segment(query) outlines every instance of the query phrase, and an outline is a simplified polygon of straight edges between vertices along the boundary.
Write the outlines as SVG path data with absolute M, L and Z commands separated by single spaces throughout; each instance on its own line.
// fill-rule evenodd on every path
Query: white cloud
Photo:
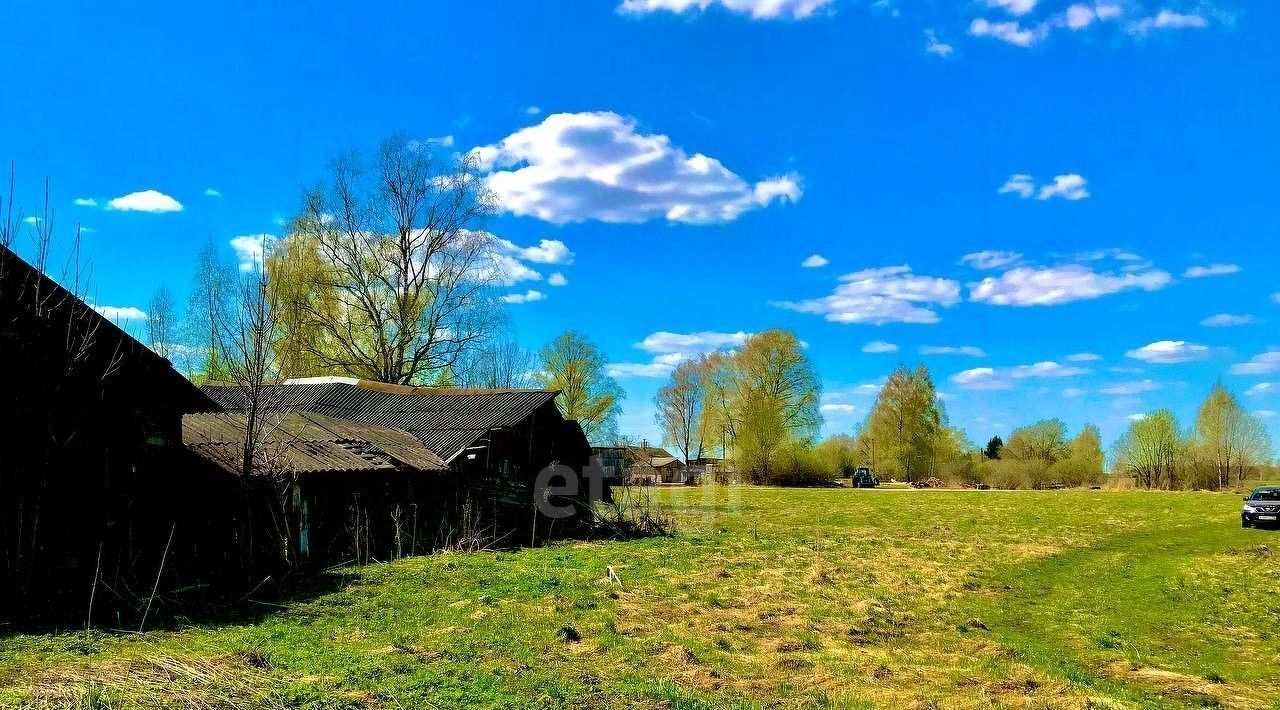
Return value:
M 1127 357 L 1154 364 L 1174 364 L 1202 360 L 1210 356 L 1212 352 L 1208 346 L 1179 340 L 1161 340 L 1126 352 Z
M 652 361 L 644 363 L 611 363 L 607 369 L 610 376 L 628 378 L 655 378 L 666 377 L 681 363 L 702 354 L 738 347 L 753 334 L 744 331 L 732 332 L 702 331 L 687 333 L 678 333 L 667 331 L 656 331 L 633 346 L 653 355 Z
M 107 204 L 107 209 L 122 211 L 134 211 L 152 213 L 161 213 L 182 211 L 183 207 L 177 200 L 163 193 L 149 189 L 143 191 L 135 192 L 109 200 Z
M 1100 389 L 1100 393 L 1116 396 L 1132 396 L 1156 390 L 1160 388 L 1159 384 L 1149 379 L 1139 381 L 1123 382 L 1114 384 Z
M 664 135 L 638 133 L 635 120 L 610 112 L 554 113 L 538 124 L 517 131 L 496 144 L 478 147 L 471 151 L 483 171 L 491 171 L 485 181 L 507 211 L 556 223 L 591 220 L 632 223 L 656 219 L 695 224 L 732 221 L 747 211 L 783 201 L 796 202 L 802 195 L 799 175 L 785 174 L 750 184 L 715 159 L 699 153 L 689 155 Z
M 531 105 L 526 107 L 524 111 L 526 115 L 535 116 L 541 114 L 542 110 L 539 106 L 535 105 Z
M 1066 11 L 1061 18 L 1061 23 L 1066 25 L 1070 29 L 1074 31 L 1082 30 L 1090 26 L 1096 21 L 1109 21 L 1117 18 L 1124 12 L 1120 6 L 1109 2 L 1099 2 L 1091 6 L 1086 3 L 1076 3 L 1068 7 Z
M 74 205 L 84 207 L 94 207 L 98 206 L 97 200 L 93 198 L 76 198 L 73 202 Z
M 1235 364 L 1230 369 L 1231 374 L 1248 375 L 1255 375 L 1280 373 L 1280 350 L 1269 350 L 1253 357 L 1248 362 Z
M 877 340 L 866 343 L 863 347 L 861 352 L 872 354 L 876 354 L 893 353 L 899 351 L 899 346 L 895 344 L 884 341 Z
M 911 323 L 936 323 L 939 319 L 933 307 L 954 305 L 960 298 L 960 284 L 951 280 L 913 274 L 909 266 L 903 265 L 862 270 L 840 277 L 840 283 L 830 296 L 795 302 L 778 302 L 773 305 L 799 312 L 823 315 L 829 321 L 841 323 L 863 323 L 880 324 L 896 322 Z
M 1035 178 L 1026 174 L 1014 174 L 997 190 L 998 194 L 1014 194 L 1024 199 L 1035 198 L 1042 201 L 1057 197 L 1073 201 L 1084 199 L 1090 196 L 1087 187 L 1087 180 L 1081 175 L 1074 173 L 1056 175 L 1051 183 L 1041 185 L 1037 188 Z
M 1256 417 L 1267 419 L 1276 417 L 1278 413 L 1274 410 L 1256 410 L 1254 413 Z
M 925 51 L 932 54 L 942 57 L 950 56 L 955 51 L 951 44 L 944 42 L 939 39 L 935 30 L 931 29 L 925 29 L 925 36 L 926 40 L 925 47 Z
M 1134 413 L 1127 416 L 1126 419 L 1132 422 L 1136 422 L 1145 419 L 1148 415 L 1145 413 Z
M 105 306 L 93 305 L 93 309 L 109 320 L 116 322 L 142 320 L 146 320 L 147 314 L 140 309 L 130 306 L 121 307 L 105 305 Z
M 1020 379 L 1029 378 L 1057 378 L 1070 377 L 1088 374 L 1090 370 L 1074 366 L 1065 365 L 1052 361 L 1043 361 L 1028 365 L 1020 366 L 1009 372 L 1012 377 Z
M 1208 317 L 1199 322 L 1201 325 L 1209 327 L 1230 327 L 1248 325 L 1258 322 L 1255 317 L 1251 315 L 1246 315 L 1219 313 Z
M 1099 272 L 1080 264 L 1067 264 L 1053 267 L 1019 267 L 1006 272 L 997 277 L 988 277 L 970 287 L 970 300 L 1005 306 L 1041 306 L 1056 305 L 1095 298 L 1134 289 L 1153 291 L 1168 286 L 1172 277 L 1165 271 L 1153 269 L 1122 273 Z
M 209 186 L 203 192 L 204 196 L 215 198 L 222 198 L 222 193 L 218 190 Z
M 1079 376 L 1091 373 L 1087 369 L 1058 363 L 1053 361 L 1043 361 L 1032 364 L 1006 368 L 979 367 L 963 371 L 951 377 L 951 381 L 962 388 L 972 390 L 999 390 L 1012 388 L 1017 380 L 1030 379 L 1054 379 Z
M 1096 18 L 1093 9 L 1086 5 L 1080 4 L 1072 4 L 1067 10 L 1065 14 L 1065 21 L 1067 26 L 1073 30 L 1083 29 L 1093 23 Z
M 265 255 L 264 250 L 269 253 L 277 241 L 276 235 L 266 234 L 236 236 L 230 240 L 230 245 L 236 254 L 240 271 L 246 273 L 262 269 Z
M 827 403 L 820 406 L 820 410 L 823 414 L 834 415 L 845 415 L 857 413 L 860 409 L 855 405 L 844 403 Z
M 1001 8 L 1010 14 L 1017 16 L 1022 16 L 1032 11 L 1037 4 L 1037 0 L 986 0 L 987 7 L 992 8 Z
M 1055 176 L 1052 184 L 1041 186 L 1036 199 L 1043 200 L 1059 197 L 1073 201 L 1084 199 L 1091 195 L 1086 188 L 1087 181 L 1080 174 L 1071 173 Z
M 560 287 L 565 286 L 569 283 L 567 279 L 561 272 L 553 272 L 548 279 L 548 285 L 555 287 Z
M 1185 14 L 1165 9 L 1152 16 L 1144 17 L 1128 24 L 1126 31 L 1133 35 L 1142 36 L 1154 30 L 1194 28 L 1205 28 L 1208 24 L 1207 19 L 1199 14 Z
M 667 331 L 658 331 L 647 336 L 640 342 L 635 344 L 636 348 L 655 354 L 686 353 L 697 354 L 741 346 L 752 334 L 744 331 L 730 332 L 703 331 L 687 333 L 678 333 Z
M 1025 174 L 1013 174 L 1009 178 L 998 190 L 998 194 L 1004 194 L 1011 193 L 1016 194 L 1024 199 L 1032 197 L 1035 191 L 1035 185 L 1032 176 Z
M 633 14 L 643 14 L 662 11 L 678 14 L 694 10 L 703 11 L 713 5 L 719 5 L 732 12 L 749 15 L 754 19 L 773 19 L 778 18 L 805 19 L 834 2 L 834 0 L 624 0 L 618 8 L 619 12 Z
M 23 223 L 34 226 L 39 224 L 44 221 L 42 218 L 35 216 L 27 216 L 22 219 Z
M 1071 362 L 1094 362 L 1103 359 L 1099 355 L 1089 352 L 1082 352 L 1069 355 L 1064 359 Z
M 1280 384 L 1273 382 L 1262 382 L 1252 386 L 1246 391 L 1246 395 L 1257 396 L 1273 394 L 1280 391 Z
M 986 357 L 987 353 L 979 347 L 973 346 L 921 346 L 918 352 L 922 355 L 954 355 L 974 357 Z
M 1082 396 L 1087 393 L 1083 389 L 1072 387 L 1062 390 L 1062 395 L 1067 398 L 1074 398 Z
M 980 367 L 962 371 L 952 376 L 949 380 L 961 388 L 972 390 L 993 390 L 1008 389 L 1013 387 L 1013 383 L 1005 375 L 994 368 L 986 367 Z
M 508 255 L 521 260 L 542 264 L 557 265 L 572 265 L 575 255 L 561 240 L 541 239 L 538 245 L 529 247 L 521 247 L 509 240 L 497 238 L 496 242 L 501 253 Z
M 1216 263 L 1202 266 L 1199 265 L 1190 267 L 1182 274 L 1187 278 L 1199 278 L 1215 276 L 1235 274 L 1241 271 L 1241 267 L 1235 264 Z
M 431 143 L 444 148 L 452 148 L 455 144 L 455 138 L 452 134 L 431 138 Z
M 529 290 L 524 293 L 513 293 L 503 296 L 502 299 L 505 303 L 516 304 L 530 303 L 543 300 L 547 297 L 542 292 L 535 290 Z
M 1002 268 L 1019 262 L 1022 258 L 1022 254 L 1017 252 L 992 250 L 985 250 L 964 255 L 959 262 L 976 269 L 985 270 Z
M 806 258 L 801 264 L 802 267 L 807 268 L 819 268 L 827 265 L 830 262 L 824 257 L 815 253 Z
M 978 37 L 991 37 L 1021 47 L 1029 47 L 1048 36 L 1048 26 L 1043 24 L 1030 28 L 1024 27 L 1017 21 L 992 22 L 982 18 L 977 18 L 972 21 L 969 27 L 969 34 Z

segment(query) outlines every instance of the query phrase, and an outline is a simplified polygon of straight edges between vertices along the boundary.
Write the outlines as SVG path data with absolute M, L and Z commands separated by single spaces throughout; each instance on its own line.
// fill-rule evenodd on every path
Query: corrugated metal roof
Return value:
M 275 407 L 290 411 L 310 411 L 341 419 L 407 431 L 446 461 L 451 461 L 465 448 L 476 443 L 491 429 L 515 426 L 554 399 L 558 392 L 553 390 L 483 389 L 412 387 L 383 384 L 362 380 L 357 384 L 342 382 L 314 382 L 268 386 L 263 397 Z M 234 387 L 206 385 L 203 391 L 228 411 L 244 410 L 243 391 Z
M 406 467 L 422 471 L 447 471 L 449 465 L 411 434 L 390 428 L 342 420 L 310 412 L 293 412 L 269 416 L 262 435 L 263 449 L 288 465 L 289 469 L 297 473 L 388 470 Z M 244 414 L 209 413 L 183 416 L 183 440 L 188 448 L 229 472 L 239 474 L 246 421 Z

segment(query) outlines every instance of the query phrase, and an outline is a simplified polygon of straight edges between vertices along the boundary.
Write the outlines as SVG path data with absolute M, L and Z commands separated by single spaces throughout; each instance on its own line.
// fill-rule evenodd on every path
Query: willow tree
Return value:
M 908 481 L 913 481 L 935 468 L 942 447 L 947 438 L 945 413 L 939 400 L 929 371 L 922 365 L 912 372 L 902 365 L 892 373 L 880 390 L 875 404 L 858 436 L 859 450 L 865 459 L 874 468 L 902 476 Z
M 596 346 L 578 333 L 570 331 L 561 334 L 540 351 L 540 369 L 535 375 L 536 382 L 548 389 L 560 390 L 556 402 L 565 418 L 578 421 L 588 439 L 593 442 L 604 442 L 616 437 L 616 422 L 624 392 L 614 379 L 607 374 L 607 359 Z
M 1271 454 L 1271 441 L 1262 422 L 1245 411 L 1234 394 L 1219 382 L 1215 385 L 1198 410 L 1195 428 L 1195 442 L 1197 454 L 1213 471 L 1215 487 L 1225 487 L 1231 483 L 1233 473 L 1242 481 L 1250 468 L 1268 459 Z
M 785 445 L 791 443 L 811 443 L 822 422 L 818 407 L 821 390 L 820 382 L 798 339 L 788 330 L 774 329 L 759 333 L 748 338 L 733 358 L 735 377 L 733 400 L 737 416 L 736 447 L 738 464 L 757 482 L 768 482 L 774 458 Z
M 1170 410 L 1162 409 L 1144 416 L 1132 422 L 1113 447 L 1113 458 L 1116 469 L 1132 476 L 1139 485 L 1145 488 L 1173 488 L 1177 482 L 1178 467 L 1183 460 L 1186 447 L 1175 416 Z
M 399 384 L 429 384 L 447 374 L 461 355 L 485 336 L 494 307 L 488 287 L 501 275 L 493 268 L 493 238 L 478 228 L 496 207 L 471 157 L 438 157 L 429 145 L 396 137 L 384 142 L 372 161 L 352 152 L 335 160 L 327 180 L 305 194 L 303 210 L 295 222 L 290 258 L 273 265 L 272 279 L 282 291 L 298 297 L 282 312 L 303 335 L 290 336 L 296 362 L 315 372 L 333 372 Z

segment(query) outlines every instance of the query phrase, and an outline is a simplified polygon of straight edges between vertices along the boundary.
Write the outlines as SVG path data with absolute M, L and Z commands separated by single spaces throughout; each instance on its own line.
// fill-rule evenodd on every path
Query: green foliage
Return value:
M 243 708 L 468 707 L 824 708 L 929 706 L 938 699 L 962 707 L 1268 707 L 1280 693 L 1274 586 L 1280 563 L 1268 534 L 1230 524 L 1240 504 L 1237 496 L 1074 491 L 1023 493 L 944 491 L 900 492 L 712 486 L 655 490 L 681 525 L 675 537 L 557 545 L 511 552 L 433 555 L 343 570 L 331 576 L 328 591 L 249 606 L 252 615 L 222 622 L 187 622 L 141 635 L 103 633 L 86 646 L 84 631 L 0 635 L 0 707 L 239 707 Z
M 598 347 L 578 333 L 570 331 L 561 334 L 540 351 L 541 367 L 534 377 L 542 387 L 561 391 L 557 403 L 566 418 L 578 421 L 591 442 L 604 442 L 616 438 L 616 419 L 621 410 L 620 403 L 625 394 L 615 380 L 607 374 L 607 360 Z

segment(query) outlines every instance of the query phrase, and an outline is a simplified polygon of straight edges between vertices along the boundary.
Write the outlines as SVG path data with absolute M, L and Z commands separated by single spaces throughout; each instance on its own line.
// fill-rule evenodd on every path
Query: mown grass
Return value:
M 676 537 L 611 543 L 572 543 L 517 552 L 437 555 L 343 572 L 336 590 L 274 610 L 252 623 L 192 626 L 128 636 L 78 633 L 0 636 L 0 706 L 101 707 L 784 707 L 1280 707 L 1280 534 L 1238 528 L 1238 496 L 1183 493 L 797 490 L 712 487 L 661 491 L 681 525 Z

